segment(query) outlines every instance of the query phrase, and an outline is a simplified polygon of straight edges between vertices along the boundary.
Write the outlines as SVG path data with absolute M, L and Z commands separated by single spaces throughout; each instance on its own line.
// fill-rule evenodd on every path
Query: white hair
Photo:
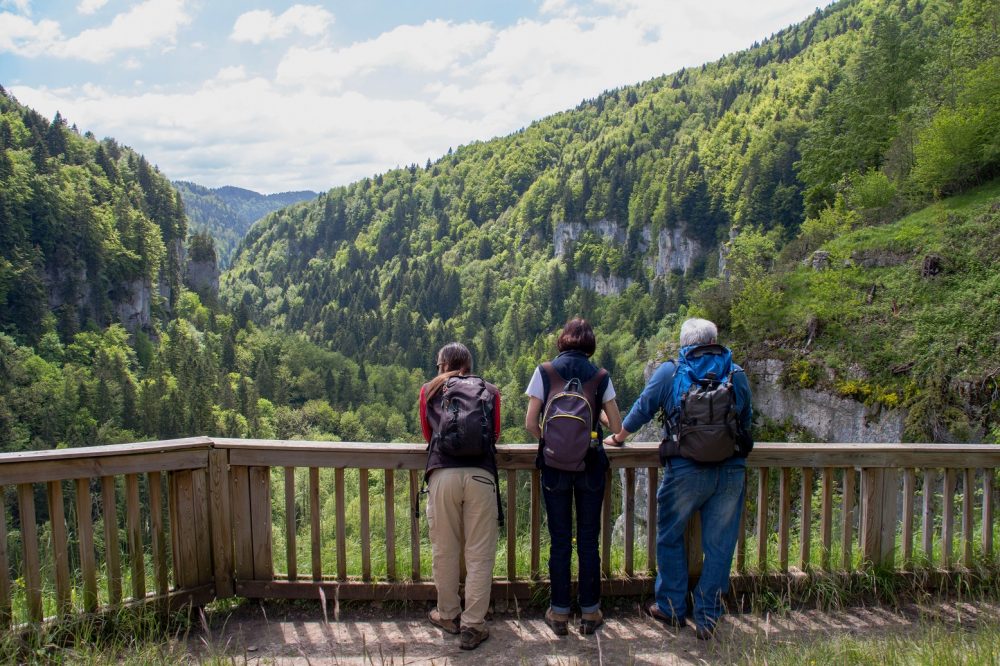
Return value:
M 693 345 L 702 345 L 715 343 L 717 339 L 718 333 L 716 325 L 709 320 L 697 318 L 686 319 L 682 324 L 680 335 L 680 343 L 682 347 Z

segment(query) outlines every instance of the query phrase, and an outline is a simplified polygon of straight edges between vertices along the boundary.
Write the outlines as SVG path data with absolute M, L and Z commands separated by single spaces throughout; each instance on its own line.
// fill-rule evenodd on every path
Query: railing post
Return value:
M 861 531 L 862 551 L 864 559 L 872 564 L 890 567 L 894 564 L 895 539 L 897 516 L 896 500 L 898 480 L 898 470 L 891 468 L 863 468 L 862 473 L 862 485 L 863 493 Z
M 228 598 L 234 596 L 233 573 L 234 563 L 233 548 L 233 534 L 230 495 L 231 483 L 229 472 L 228 450 L 211 448 L 209 452 L 209 490 L 213 569 L 216 599 Z

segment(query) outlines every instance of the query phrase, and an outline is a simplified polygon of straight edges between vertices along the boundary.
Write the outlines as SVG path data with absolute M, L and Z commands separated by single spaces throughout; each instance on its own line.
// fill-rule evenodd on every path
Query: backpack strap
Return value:
M 608 373 L 606 369 L 600 368 L 596 374 L 589 380 L 583 384 L 582 392 L 590 404 L 595 421 L 599 421 L 600 408 L 602 404 L 597 395 L 599 389 Z M 593 422 L 591 427 L 594 428 Z
M 556 386 L 561 386 L 566 384 L 566 380 L 555 368 L 551 362 L 545 361 L 540 366 L 548 380 L 548 390 L 544 396 L 543 407 L 547 405 L 550 395 L 554 391 Z

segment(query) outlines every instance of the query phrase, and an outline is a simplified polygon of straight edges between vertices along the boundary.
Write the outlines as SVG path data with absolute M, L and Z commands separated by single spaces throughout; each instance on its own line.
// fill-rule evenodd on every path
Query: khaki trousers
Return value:
M 432 552 L 432 570 L 437 592 L 437 606 L 440 616 L 445 619 L 454 619 L 461 613 L 461 625 L 482 628 L 489 605 L 498 534 L 496 490 L 492 473 L 480 468 L 443 468 L 432 471 L 428 484 L 429 492 L 427 515 Z M 465 609 L 462 613 L 459 594 L 461 559 L 464 552 L 467 573 L 465 583 Z

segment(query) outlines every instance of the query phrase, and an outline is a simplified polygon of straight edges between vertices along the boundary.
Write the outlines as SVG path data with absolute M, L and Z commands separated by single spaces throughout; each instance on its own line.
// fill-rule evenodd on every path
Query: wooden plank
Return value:
M 757 535 L 758 545 L 757 562 L 759 571 L 764 572 L 768 569 L 767 554 L 767 549 L 769 533 L 768 528 L 768 494 L 769 468 L 760 468 L 758 480 L 757 513 Z
M 647 573 L 655 576 L 657 565 L 656 549 L 657 516 L 658 504 L 657 500 L 658 480 L 658 467 L 649 467 L 647 471 L 647 523 L 646 527 L 647 537 Z M 745 512 L 745 502 L 743 508 Z
M 410 517 L 411 567 L 411 580 L 416 581 L 421 581 L 420 552 L 420 529 L 417 511 L 419 499 L 419 483 L 417 470 L 409 469 L 410 511 Z
M 254 580 L 253 555 L 253 543 L 251 527 L 250 482 L 249 467 L 230 465 L 231 496 L 234 554 L 234 572 L 237 580 Z
M 132 599 L 142 599 L 146 596 L 145 579 L 145 561 L 140 519 L 140 502 L 138 476 L 133 473 L 125 476 L 126 488 L 126 514 L 127 540 L 130 559 L 131 571 Z
M 57 604 L 57 611 L 60 616 L 66 616 L 72 612 L 72 587 L 69 566 L 68 540 L 62 486 L 62 482 L 57 481 L 47 483 L 47 495 L 49 510 L 49 517 L 53 557 Z
M 833 526 L 833 499 L 834 469 L 830 467 L 824 467 L 822 475 L 821 504 L 821 566 L 824 571 L 830 571 L 831 567 L 830 563 L 831 557 Z
M 954 512 L 954 498 L 956 483 L 956 472 L 952 467 L 945 470 L 942 500 L 942 518 L 941 549 L 942 557 L 941 566 L 946 569 L 950 569 L 953 563 L 952 557 Z
M 386 561 L 387 579 L 394 582 L 397 578 L 396 571 L 396 556 L 395 533 L 396 529 L 395 512 L 395 493 L 394 489 L 395 469 L 384 469 L 385 481 L 384 485 L 385 491 L 385 521 L 386 543 Z
M 975 469 L 967 467 L 964 471 L 963 486 L 963 534 L 962 538 L 963 548 L 963 564 L 966 569 L 971 569 L 973 564 L 974 513 L 974 505 Z
M 625 505 L 625 523 L 624 530 L 625 550 L 624 555 L 626 576 L 630 577 L 634 576 L 634 552 L 635 530 L 635 468 L 625 468 L 625 487 L 623 492 Z
M 196 531 L 199 537 L 196 541 L 195 549 L 198 572 L 197 586 L 213 583 L 212 542 L 211 536 L 212 532 L 209 511 L 210 501 L 208 487 L 208 469 L 203 469 L 191 470 L 192 480 L 192 496 Z
M 845 571 L 851 571 L 853 567 L 853 529 L 855 498 L 856 490 L 855 471 L 853 467 L 844 468 L 842 504 L 842 530 L 841 534 L 842 566 Z
M 506 531 L 507 580 L 512 581 L 517 580 L 517 570 L 516 566 L 517 558 L 516 553 L 517 531 L 517 474 L 516 470 L 506 470 L 507 490 Z
M 150 503 L 152 550 L 155 584 L 157 596 L 163 596 L 169 593 L 168 566 L 166 555 L 166 533 L 164 528 L 162 498 L 162 473 L 157 471 L 147 474 Z
M 789 540 L 791 516 L 791 469 L 783 466 L 779 482 L 779 509 L 778 524 L 779 546 L 779 571 L 788 572 L 789 554 Z
M 335 506 L 336 528 L 336 543 L 337 575 L 339 580 L 346 580 L 347 576 L 346 549 L 346 522 L 344 476 L 344 469 L 339 468 L 335 470 Z M 419 530 L 414 533 L 419 535 Z M 419 523 L 415 523 L 419 529 Z
M 982 553 L 987 559 L 991 557 L 993 552 L 993 508 L 994 476 L 995 470 L 991 469 L 983 469 L 983 495 L 982 518 Z
M 881 557 L 881 502 L 883 491 L 883 468 L 864 468 L 861 473 L 862 488 L 861 517 L 861 544 L 863 557 L 867 562 L 879 564 Z
M 196 526 L 193 481 L 193 473 L 187 470 L 170 473 L 173 478 L 174 502 L 176 513 L 171 519 L 172 529 L 177 545 L 174 572 L 177 587 L 182 590 L 199 585 L 198 560 L 196 542 L 199 536 Z
M 916 490 L 916 477 L 913 468 L 905 468 L 903 476 L 903 513 L 902 524 L 903 556 L 904 566 L 909 566 L 912 564 L 913 552 L 913 529 L 914 507 L 914 498 Z
M 177 564 L 180 560 L 179 551 L 179 531 L 177 527 L 179 519 L 179 512 L 177 502 L 177 485 L 176 474 L 168 472 L 166 476 L 167 482 L 167 495 L 168 529 L 170 539 L 173 585 L 173 589 L 177 589 L 181 586 L 177 576 Z
M 880 504 L 881 509 L 880 528 L 879 563 L 884 568 L 892 569 L 895 565 L 895 552 L 898 516 L 899 470 L 892 468 L 885 468 L 882 472 L 882 494 Z
M 802 470 L 801 483 L 800 535 L 800 559 L 799 566 L 802 571 L 808 571 L 811 567 L 810 557 L 811 553 L 812 520 L 813 472 L 812 468 L 807 467 Z
M 736 566 L 738 572 L 746 572 L 746 542 L 747 520 L 747 503 L 744 501 L 741 507 L 740 520 L 736 552 Z
M 186 449 L 178 451 L 167 451 L 162 453 L 113 456 L 103 458 L 89 457 L 82 457 L 78 459 L 58 459 L 49 461 L 11 462 L 0 464 L 0 484 L 15 484 L 36 482 L 43 483 L 59 480 L 71 480 L 77 478 L 92 478 L 158 470 L 190 469 L 207 466 L 207 450 Z M 85 452 L 86 447 L 67 450 Z
M 37 462 L 56 463 L 68 460 L 73 461 L 89 458 L 104 458 L 117 456 L 160 455 L 187 449 L 198 449 L 204 451 L 213 441 L 206 437 L 193 437 L 171 440 L 163 440 L 135 443 L 30 451 L 14 452 L 0 454 L 0 468 L 19 465 L 26 462 Z
M 12 619 L 12 611 L 10 571 L 8 548 L 7 512 L 6 503 L 6 489 L 0 485 L 0 631 L 5 630 L 9 627 Z
M 285 524 L 286 562 L 286 571 L 288 580 L 293 581 L 297 580 L 296 541 L 296 513 L 295 490 L 295 468 L 284 466 Z
M 117 505 L 115 483 L 114 477 L 106 476 L 101 478 L 104 526 L 105 558 L 107 570 L 107 581 L 109 604 L 113 606 L 120 604 L 122 599 L 120 549 L 117 519 Z
M 28 620 L 33 623 L 40 623 L 43 618 L 40 562 L 33 485 L 25 483 L 17 486 L 21 525 L 21 534 L 23 553 L 22 576 L 25 588 L 25 597 L 28 613 Z
M 270 467 L 249 467 L 251 532 L 253 548 L 253 571 L 255 580 L 268 580 L 273 578 L 272 535 L 271 512 Z
M 319 469 L 315 467 L 309 467 L 309 488 L 311 559 L 312 577 L 314 581 L 322 580 L 321 539 L 320 506 L 319 493 Z M 391 470 L 387 471 L 386 492 L 389 493 L 390 485 Z M 387 513 L 387 532 L 389 529 L 389 522 Z
M 609 469 L 606 473 L 604 492 L 602 503 L 601 546 L 601 567 L 603 576 L 608 579 L 611 575 L 611 537 L 612 513 L 613 509 L 611 505 L 612 488 L 613 480 L 613 472 Z
M 933 564 L 933 533 L 934 471 L 926 468 L 923 475 L 922 498 L 922 540 L 923 548 L 927 563 L 929 565 Z
M 212 563 L 216 595 L 220 599 L 232 597 L 234 593 L 233 586 L 234 557 L 233 550 L 233 532 L 231 502 L 231 486 L 229 475 L 228 453 L 223 450 L 212 450 L 209 455 L 208 480 L 209 506 L 211 529 Z
M 530 500 L 530 518 L 531 522 L 530 529 L 530 580 L 538 580 L 540 573 L 539 569 L 540 561 L 540 533 L 541 521 L 540 517 L 541 503 L 540 471 L 535 469 L 531 471 Z
M 360 525 L 362 568 L 362 579 L 369 582 L 372 578 L 370 554 L 371 548 L 369 495 L 369 469 L 360 469 L 359 474 L 360 504 Z

